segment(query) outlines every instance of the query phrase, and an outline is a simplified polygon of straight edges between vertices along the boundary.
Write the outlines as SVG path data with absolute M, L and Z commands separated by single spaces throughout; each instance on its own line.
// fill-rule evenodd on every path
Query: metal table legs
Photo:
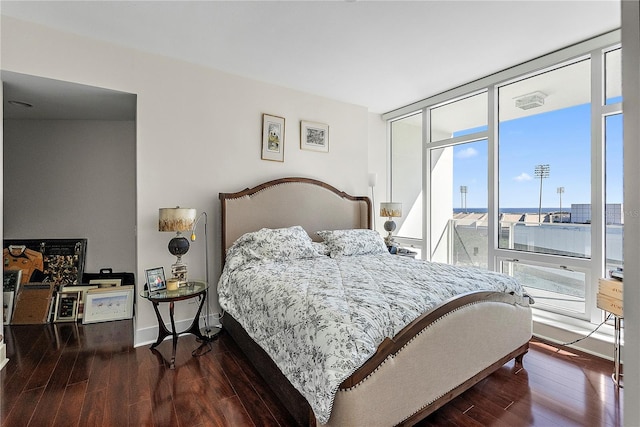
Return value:
M 621 326 L 622 318 L 614 315 L 614 325 L 615 329 L 614 336 L 614 371 L 612 377 L 614 384 L 618 387 L 623 388 L 621 368 L 621 353 L 620 349 L 621 345 Z

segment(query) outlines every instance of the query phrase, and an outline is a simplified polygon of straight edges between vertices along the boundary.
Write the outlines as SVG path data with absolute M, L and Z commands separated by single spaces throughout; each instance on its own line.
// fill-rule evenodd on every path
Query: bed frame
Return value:
M 520 366 L 531 336 L 531 311 L 528 298 L 496 292 L 472 292 L 447 301 L 413 321 L 392 339 L 387 338 L 364 365 L 342 383 L 336 396 L 328 426 L 381 425 L 413 425 L 476 384 L 512 359 Z M 317 241 L 316 230 L 371 228 L 371 203 L 368 197 L 353 197 L 323 182 L 307 178 L 283 178 L 235 193 L 220 193 L 222 224 L 222 257 L 233 242 L 244 233 L 258 230 L 263 227 L 276 228 L 300 225 Z M 226 313 L 222 320 L 223 326 L 287 408 L 299 425 L 319 426 L 308 403 L 290 383 L 260 346 L 255 343 L 233 317 Z

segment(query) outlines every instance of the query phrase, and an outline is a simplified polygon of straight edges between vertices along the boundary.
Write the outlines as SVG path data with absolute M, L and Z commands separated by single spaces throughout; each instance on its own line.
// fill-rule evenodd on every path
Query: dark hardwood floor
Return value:
M 24 326 L 6 326 L 4 330 L 9 362 L 1 372 L 0 422 L 2 426 L 190 426 L 290 426 L 292 420 L 273 394 L 246 361 L 230 337 L 224 334 L 212 343 L 210 351 L 195 358 L 191 353 L 201 345 L 190 335 L 180 337 L 174 371 L 167 368 L 172 346 L 170 341 L 163 342 L 154 353 L 148 346 L 133 348 L 132 321 L 117 321 L 90 325 L 60 324 Z M 622 390 L 617 390 L 611 379 L 612 362 L 534 341 L 524 360 L 524 369 L 517 370 L 511 362 L 423 421 L 419 426 L 622 426 Z

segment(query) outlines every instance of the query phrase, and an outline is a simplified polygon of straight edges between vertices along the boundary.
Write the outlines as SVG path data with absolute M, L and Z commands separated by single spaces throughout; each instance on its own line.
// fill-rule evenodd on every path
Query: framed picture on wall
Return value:
M 267 114 L 263 114 L 262 135 L 262 151 L 261 158 L 264 160 L 284 162 L 284 147 L 285 125 L 285 118 Z
M 306 150 L 322 152 L 329 152 L 329 127 L 327 124 L 305 121 L 301 121 L 301 149 Z

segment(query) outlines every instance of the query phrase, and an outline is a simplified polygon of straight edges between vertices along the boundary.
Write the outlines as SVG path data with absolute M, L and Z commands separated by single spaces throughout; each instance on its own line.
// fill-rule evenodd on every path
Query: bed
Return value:
M 234 193 L 220 193 L 224 269 L 218 285 L 219 302 L 224 310 L 223 326 L 300 425 L 356 426 L 415 424 L 513 359 L 521 365 L 531 337 L 531 301 L 514 279 L 497 273 L 427 262 L 389 254 L 380 236 L 371 229 L 371 203 L 368 198 L 349 195 L 325 183 L 307 178 L 282 178 Z

